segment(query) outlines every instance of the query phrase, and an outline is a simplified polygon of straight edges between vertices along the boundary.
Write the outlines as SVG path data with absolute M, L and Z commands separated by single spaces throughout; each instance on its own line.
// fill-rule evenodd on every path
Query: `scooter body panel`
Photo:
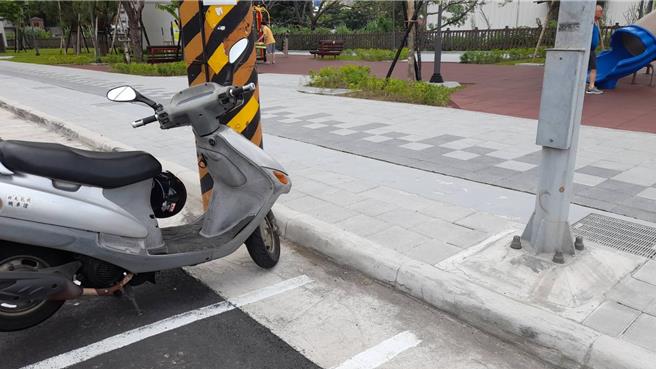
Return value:
M 48 178 L 27 174 L 15 173 L 11 175 L 0 175 L 0 199 L 4 205 L 0 209 L 0 217 L 20 219 L 83 230 L 135 238 L 146 238 L 149 234 L 149 226 L 144 223 L 144 212 L 152 213 L 148 202 L 151 186 L 150 180 L 111 190 L 95 187 L 55 181 Z

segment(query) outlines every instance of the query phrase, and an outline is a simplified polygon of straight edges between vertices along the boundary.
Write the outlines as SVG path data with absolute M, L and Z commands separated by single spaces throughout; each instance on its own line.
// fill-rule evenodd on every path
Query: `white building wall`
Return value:
M 549 6 L 545 3 L 537 3 L 533 0 L 486 0 L 482 5 L 478 6 L 473 14 L 471 14 L 462 26 L 448 26 L 453 30 L 468 30 L 476 28 L 483 29 L 496 29 L 503 28 L 507 26 L 511 28 L 522 27 L 537 27 L 537 18 L 543 23 Z M 609 26 L 617 22 L 621 25 L 627 25 L 625 14 L 632 6 L 639 4 L 640 0 L 610 0 L 606 2 L 606 20 Z M 437 15 L 432 15 L 428 17 L 428 23 L 437 24 Z M 437 5 L 431 4 L 429 7 L 429 12 L 433 12 L 437 11 Z
M 146 1 L 142 14 L 143 23 L 151 45 L 172 45 L 173 43 L 171 36 L 171 23 L 175 20 L 168 12 L 161 10 L 156 6 L 157 2 Z M 169 3 L 166 1 L 162 1 L 158 3 Z M 145 38 L 144 40 L 144 46 L 145 44 Z

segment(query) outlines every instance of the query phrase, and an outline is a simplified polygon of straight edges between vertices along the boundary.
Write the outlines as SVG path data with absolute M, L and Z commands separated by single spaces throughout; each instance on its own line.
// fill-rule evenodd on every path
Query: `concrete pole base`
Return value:
M 547 253 L 552 254 L 558 252 L 571 255 L 575 255 L 575 248 L 569 222 L 550 221 L 545 218 L 539 219 L 536 217 L 536 213 L 533 213 L 528 224 L 521 237 L 525 244 L 532 254 L 536 255 L 542 253 Z

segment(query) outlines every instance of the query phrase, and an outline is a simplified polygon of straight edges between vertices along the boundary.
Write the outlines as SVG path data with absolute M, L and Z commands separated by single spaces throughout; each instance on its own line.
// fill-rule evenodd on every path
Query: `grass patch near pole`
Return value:
M 418 81 L 408 81 L 396 79 L 389 79 L 386 83 L 384 78 L 379 78 L 371 74 L 369 66 L 347 65 L 340 67 L 331 67 L 323 68 L 318 71 L 311 71 L 309 86 L 323 88 L 344 88 L 354 90 L 348 96 L 387 101 L 391 101 L 436 106 L 447 106 L 450 101 L 450 95 L 457 90 L 434 84 Z

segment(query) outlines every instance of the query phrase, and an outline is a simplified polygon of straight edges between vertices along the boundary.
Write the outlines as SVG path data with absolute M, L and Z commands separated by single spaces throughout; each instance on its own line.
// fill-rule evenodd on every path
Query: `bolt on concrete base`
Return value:
M 520 236 L 514 236 L 510 245 L 511 248 L 514 249 L 521 249 L 522 247 L 521 240 Z

